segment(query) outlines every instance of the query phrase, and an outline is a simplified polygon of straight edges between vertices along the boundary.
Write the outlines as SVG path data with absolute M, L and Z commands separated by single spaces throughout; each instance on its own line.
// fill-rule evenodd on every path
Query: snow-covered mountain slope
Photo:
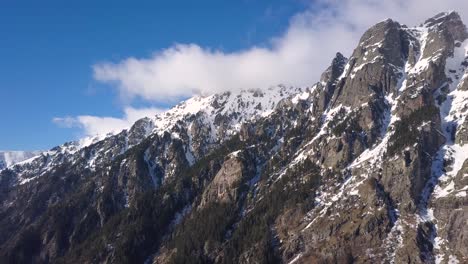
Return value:
M 461 256 L 452 248 L 467 244 L 467 240 L 462 238 L 468 231 L 466 223 L 457 239 L 448 239 L 447 235 L 459 228 L 466 219 L 466 207 L 458 205 L 466 203 L 468 185 L 463 175 L 468 155 L 466 144 L 466 119 L 468 106 L 467 89 L 468 44 L 466 28 L 456 13 L 442 13 L 418 27 L 412 28 L 401 27 L 390 20 L 377 25 L 364 35 L 358 48 L 350 59 L 342 78 L 353 80 L 375 74 L 380 75 L 381 69 L 390 69 L 385 73 L 388 84 L 381 94 L 383 113 L 373 117 L 375 123 L 380 124 L 381 135 L 362 150 L 354 150 L 353 162 L 343 169 L 348 178 L 341 184 L 338 192 L 325 188 L 317 199 L 318 207 L 309 213 L 307 228 L 314 225 L 320 225 L 320 218 L 328 218 L 327 212 L 341 211 L 348 206 L 345 201 L 352 201 L 356 195 L 362 197 L 366 183 L 373 177 L 379 179 L 380 191 L 389 193 L 390 203 L 386 205 L 392 226 L 383 254 L 377 249 L 367 249 L 375 255 L 382 254 L 389 263 L 399 263 L 404 261 L 401 257 L 404 246 L 411 247 L 409 240 L 421 235 L 434 240 L 434 249 L 423 248 L 421 258 L 422 262 L 457 263 L 461 259 L 466 262 L 466 256 Z M 333 121 L 338 110 L 345 109 L 349 113 L 366 110 L 356 103 L 356 98 L 348 94 L 345 99 L 336 98 L 341 104 L 325 112 L 326 123 Z M 309 147 L 307 152 L 301 152 L 299 156 L 311 155 L 318 150 Z M 447 216 L 448 207 L 460 211 Z M 415 226 L 426 229 L 424 235 L 415 230 Z M 346 90 L 362 87 L 344 84 Z M 322 131 L 328 141 L 334 136 Z M 340 119 L 345 121 L 350 115 L 346 115 Z M 410 189 L 405 189 L 404 184 L 410 184 Z
M 62 145 L 0 172 L 0 257 L 11 262 L 37 261 L 119 263 L 133 262 L 168 263 L 468 263 L 468 156 L 466 146 L 468 139 L 468 31 L 456 12 L 439 14 L 416 27 L 407 27 L 390 19 L 380 22 L 365 32 L 349 59 L 338 53 L 316 84 L 304 89 L 280 86 L 262 90 L 252 90 L 192 98 L 157 116 L 141 119 L 128 129 L 116 134 L 93 137 Z
M 45 152 L 34 159 L 29 159 L 16 165 L 14 169 L 18 175 L 20 184 L 29 182 L 32 177 L 36 178 L 65 162 L 74 162 L 86 159 L 86 167 L 93 169 L 123 153 L 152 135 L 163 136 L 165 132 L 170 134 L 172 138 L 179 139 L 182 133 L 188 145 L 186 153 L 190 163 L 208 151 L 211 145 L 222 142 L 238 132 L 243 123 L 262 117 L 268 116 L 276 107 L 281 100 L 292 97 L 297 94 L 305 92 L 307 88 L 286 87 L 281 85 L 262 90 L 258 89 L 243 90 L 238 92 L 229 92 L 207 96 L 197 96 L 187 100 L 164 112 L 152 117 L 146 117 L 136 122 L 131 128 L 115 134 L 99 135 L 89 137 L 73 142 L 69 142 Z
M 202 114 L 206 116 L 206 121 L 213 125 L 217 125 L 216 117 L 225 117 L 229 118 L 227 125 L 229 128 L 225 137 L 239 130 L 241 124 L 247 121 L 260 117 L 265 117 L 272 113 L 275 108 L 280 101 L 307 90 L 304 88 L 288 87 L 280 85 L 264 89 L 258 89 L 244 90 L 240 92 L 228 92 L 204 97 L 198 96 L 192 98 L 175 106 L 175 107 L 157 116 L 152 120 L 154 123 L 154 131 L 160 133 L 170 130 L 177 122 L 182 120 L 188 116 Z M 215 134 L 213 137 L 223 137 L 224 135 Z
M 31 158 L 40 155 L 41 151 L 0 151 L 0 170 Z

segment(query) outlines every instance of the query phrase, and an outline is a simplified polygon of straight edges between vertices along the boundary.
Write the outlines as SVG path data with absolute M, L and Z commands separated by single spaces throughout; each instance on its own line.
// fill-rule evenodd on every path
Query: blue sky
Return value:
M 0 131 L 0 150 L 42 150 L 88 135 L 118 130 L 127 127 L 140 117 L 153 114 L 191 96 L 247 88 L 263 88 L 280 83 L 289 85 L 308 86 L 317 81 L 321 73 L 329 64 L 338 50 L 349 57 L 364 30 L 383 19 L 391 18 L 408 25 L 416 25 L 442 11 L 454 10 L 459 12 L 464 20 L 468 22 L 468 0 L 285 0 L 193 1 L 185 0 L 135 2 L 125 1 L 17 1 L 0 2 L 0 111 L 2 115 Z
M 194 43 L 227 51 L 242 49 L 255 44 L 260 44 L 287 28 L 289 17 L 305 7 L 300 1 L 247 1 L 150 1 L 136 5 L 128 1 L 77 1 L 73 4 L 69 1 L 31 1 L 27 3 L 20 1 L 3 1 L 0 5 L 0 32 L 2 39 L 0 46 L 0 110 L 2 114 L 2 128 L 0 132 L 0 149 L 18 150 L 23 149 L 46 149 L 81 136 L 78 128 L 63 128 L 52 122 L 53 117 L 83 115 L 122 116 L 122 103 L 117 91 L 93 79 L 92 65 L 101 61 L 118 61 L 130 56 L 143 57 L 176 43 Z M 162 102 L 136 101 L 131 104 L 138 106 L 142 104 L 168 107 Z

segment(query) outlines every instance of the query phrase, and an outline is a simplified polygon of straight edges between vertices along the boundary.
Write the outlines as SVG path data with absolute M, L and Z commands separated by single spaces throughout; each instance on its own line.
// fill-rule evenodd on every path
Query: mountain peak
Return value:
M 342 53 L 338 52 L 337 52 L 333 60 L 333 64 L 338 63 L 344 61 L 348 60 L 347 59 Z
M 444 22 L 449 21 L 457 21 L 462 22 L 462 20 L 460 16 L 457 12 L 453 11 L 449 11 L 447 12 L 443 12 L 439 13 L 432 17 L 428 19 L 424 22 L 424 25 L 431 26 Z
M 467 239 L 468 162 L 468 93 L 463 83 L 468 79 L 468 41 L 461 43 L 466 37 L 466 29 L 457 12 L 440 13 L 419 27 L 408 28 L 390 19 L 377 23 L 364 34 L 349 60 L 338 52 L 315 86 L 302 88 L 279 86 L 194 97 L 155 117 L 140 119 L 128 130 L 103 138 L 90 138 L 45 152 L 33 160 L 18 164 L 0 173 L 0 258 L 9 263 L 23 263 L 26 255 L 37 262 L 156 263 L 277 263 L 458 263 L 468 263 Z
M 322 74 L 320 80 L 321 83 L 324 84 L 329 81 L 333 81 L 335 80 L 341 75 L 348 60 L 342 53 L 338 52 L 337 52 L 329 67 Z
M 463 41 L 468 38 L 468 34 L 467 29 L 460 16 L 456 11 L 452 11 L 450 12 L 446 12 L 440 13 L 424 22 L 423 26 L 427 28 L 436 28 L 439 30 L 444 31 L 449 33 L 455 41 Z

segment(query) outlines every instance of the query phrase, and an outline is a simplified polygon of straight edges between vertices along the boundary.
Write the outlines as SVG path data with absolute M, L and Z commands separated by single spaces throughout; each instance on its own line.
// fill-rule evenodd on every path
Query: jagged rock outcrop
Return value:
M 223 164 L 220 169 L 211 182 L 206 188 L 201 198 L 200 206 L 202 207 L 207 204 L 215 202 L 222 203 L 233 203 L 239 199 L 239 193 L 238 186 L 242 182 L 247 180 L 242 177 L 255 175 L 255 168 L 250 168 L 248 163 L 238 156 L 240 152 L 236 152 L 231 154 Z

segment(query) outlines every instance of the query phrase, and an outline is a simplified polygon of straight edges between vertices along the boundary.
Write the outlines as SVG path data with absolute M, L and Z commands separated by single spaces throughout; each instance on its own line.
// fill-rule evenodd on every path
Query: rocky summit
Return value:
M 440 13 L 416 27 L 408 27 L 390 19 L 380 22 L 366 31 L 349 59 L 338 53 L 317 83 L 307 87 L 277 87 L 194 97 L 157 116 L 140 119 L 131 128 L 115 134 L 92 137 L 64 144 L 25 161 L 7 166 L 0 173 L 0 262 L 9 263 L 468 263 L 468 32 L 458 13 Z

